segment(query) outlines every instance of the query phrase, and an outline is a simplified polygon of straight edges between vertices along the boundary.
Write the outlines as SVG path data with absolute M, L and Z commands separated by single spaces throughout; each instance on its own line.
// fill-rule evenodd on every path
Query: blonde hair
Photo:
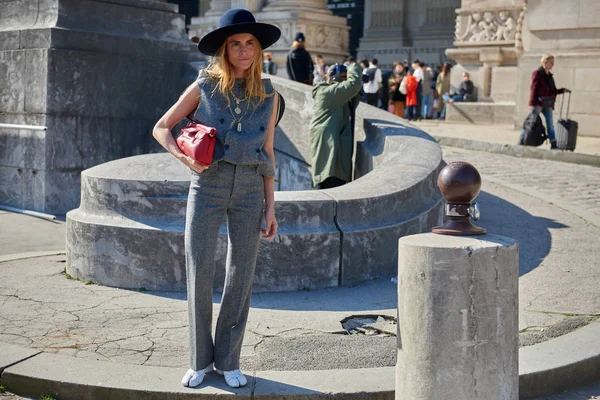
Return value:
M 546 62 L 550 60 L 554 60 L 555 57 L 551 54 L 543 54 L 541 58 L 541 63 L 542 65 Z
M 233 66 L 228 58 L 227 47 L 227 40 L 225 40 L 216 53 L 211 59 L 205 71 L 207 75 L 217 81 L 215 91 L 219 91 L 227 100 L 228 106 L 230 106 L 230 98 L 229 94 L 233 94 L 233 89 L 236 80 Z M 246 97 L 251 98 L 253 97 L 258 100 L 258 105 L 261 105 L 267 97 L 273 96 L 273 93 L 267 94 L 262 80 L 263 60 L 263 53 L 259 41 L 254 36 L 254 58 L 248 72 L 245 82 Z
M 291 48 L 296 48 L 300 47 L 304 48 L 306 47 L 305 42 L 302 42 L 294 41 L 292 44 Z

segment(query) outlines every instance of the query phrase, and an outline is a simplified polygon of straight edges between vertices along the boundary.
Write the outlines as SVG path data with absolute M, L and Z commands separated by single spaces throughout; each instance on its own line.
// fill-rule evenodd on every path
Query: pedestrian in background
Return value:
M 327 66 L 324 61 L 322 55 L 317 55 L 315 58 L 315 62 L 313 72 L 313 84 L 314 84 L 325 81 L 325 80 L 327 73 Z
M 552 149 L 557 149 L 557 146 L 553 121 L 553 112 L 556 96 L 569 91 L 565 88 L 557 89 L 555 83 L 552 72 L 550 72 L 554 65 L 554 56 L 550 54 L 544 54 L 541 59 L 541 66 L 532 73 L 532 80 L 530 88 L 529 109 L 531 114 L 539 115 L 540 113 L 545 117 L 548 137 Z M 520 136 L 518 144 L 523 144 L 525 132 L 523 128 Z
M 314 65 L 310 54 L 306 49 L 305 37 L 302 32 L 298 32 L 296 35 L 290 51 L 287 56 L 286 67 L 287 73 L 289 78 L 294 81 L 312 85 L 312 81 Z
M 416 80 L 418 84 L 416 95 L 416 99 L 417 103 L 416 107 L 416 116 L 413 118 L 420 120 L 421 118 L 421 112 L 423 92 L 423 87 L 422 83 L 424 78 L 423 71 L 421 67 L 421 63 L 418 59 L 412 62 L 413 73 L 412 74 Z
M 437 78 L 436 85 L 436 90 L 438 94 L 439 98 L 438 108 L 436 110 L 435 118 L 445 119 L 446 104 L 443 100 L 444 96 L 449 94 L 450 86 L 451 63 L 444 63 L 441 71 Z
M 264 55 L 263 68 L 263 72 L 272 75 L 276 75 L 277 73 L 278 67 L 277 69 L 277 64 L 273 62 L 271 53 L 265 51 Z
M 363 91 L 365 92 L 366 98 L 368 104 L 373 106 L 378 107 L 378 102 L 380 95 L 380 91 L 383 85 L 382 74 L 381 70 L 378 67 L 378 60 L 375 58 L 370 61 L 369 66 L 366 70 L 365 74 L 368 78 L 366 83 L 363 84 Z
M 390 75 L 388 81 L 389 94 L 388 101 L 388 111 L 404 119 L 406 95 L 400 92 L 400 84 L 405 76 L 404 66 L 401 62 L 397 61 L 393 63 L 394 69 Z
M 476 100 L 474 93 L 475 88 L 473 83 L 470 79 L 470 74 L 465 71 L 462 74 L 462 78 L 463 80 L 459 86 L 458 93 L 454 94 L 453 96 L 445 94 L 442 96 L 445 102 L 453 103 L 454 102 L 471 102 Z
M 351 181 L 352 177 L 352 158 L 354 143 L 354 138 L 352 124 L 352 115 L 359 102 L 359 93 L 361 86 L 362 68 L 354 64 L 348 68 L 340 64 L 335 64 L 329 67 L 326 81 L 315 85 L 312 92 L 314 103 L 314 110 L 309 129 L 309 148 L 311 156 L 311 169 L 313 186 L 318 189 L 326 189 L 336 187 Z
M 433 91 L 431 87 L 433 76 L 432 78 L 431 68 L 423 66 L 425 65 L 421 63 L 421 67 L 423 71 L 422 90 L 422 105 L 421 114 L 424 119 L 430 119 L 432 110 L 433 98 Z
M 404 79 L 406 80 L 405 84 L 407 93 L 406 95 L 407 117 L 408 121 L 413 121 L 417 119 L 417 107 L 418 109 L 417 93 L 419 84 L 416 78 L 413 74 L 409 69 Z

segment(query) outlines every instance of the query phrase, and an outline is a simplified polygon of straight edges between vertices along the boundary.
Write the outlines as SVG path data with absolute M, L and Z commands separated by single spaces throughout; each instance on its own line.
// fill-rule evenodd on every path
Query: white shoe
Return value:
M 221 375 L 224 375 L 225 380 L 228 385 L 233 388 L 244 387 L 247 383 L 247 379 L 244 375 L 239 369 L 230 371 L 222 371 L 216 368 L 216 372 Z
M 200 385 L 203 381 L 207 373 L 213 372 L 213 365 L 212 363 L 202 370 L 196 371 L 189 369 L 186 373 L 182 379 L 182 384 L 186 387 L 195 387 Z

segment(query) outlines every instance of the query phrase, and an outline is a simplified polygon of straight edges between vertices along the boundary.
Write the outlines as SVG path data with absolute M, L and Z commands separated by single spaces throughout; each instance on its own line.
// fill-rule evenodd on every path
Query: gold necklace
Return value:
M 248 95 L 242 99 L 239 99 L 231 90 L 231 94 L 234 99 L 236 103 L 235 110 L 234 108 L 235 113 L 239 115 L 242 111 L 240 107 L 240 102 L 246 101 L 248 99 Z
M 237 132 L 241 132 L 242 128 L 241 120 L 244 118 L 247 113 L 249 108 L 250 102 L 247 102 L 246 107 L 244 114 L 239 117 L 239 120 L 236 116 L 231 108 L 231 105 L 227 106 L 234 120 L 234 123 L 237 123 Z M 239 103 L 236 107 L 235 111 L 238 115 L 239 114 L 241 113 L 241 109 L 239 109 Z M 235 99 L 235 95 L 232 94 L 234 97 Z

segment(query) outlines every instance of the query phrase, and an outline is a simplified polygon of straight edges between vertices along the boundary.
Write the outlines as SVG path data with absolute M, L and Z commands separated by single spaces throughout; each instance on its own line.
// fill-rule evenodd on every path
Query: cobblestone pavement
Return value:
M 596 226 L 600 226 L 600 168 L 552 161 L 520 158 L 497 154 L 445 147 L 443 151 L 446 162 L 457 161 L 465 161 L 474 165 L 485 179 L 533 196 L 554 204 L 581 217 Z

